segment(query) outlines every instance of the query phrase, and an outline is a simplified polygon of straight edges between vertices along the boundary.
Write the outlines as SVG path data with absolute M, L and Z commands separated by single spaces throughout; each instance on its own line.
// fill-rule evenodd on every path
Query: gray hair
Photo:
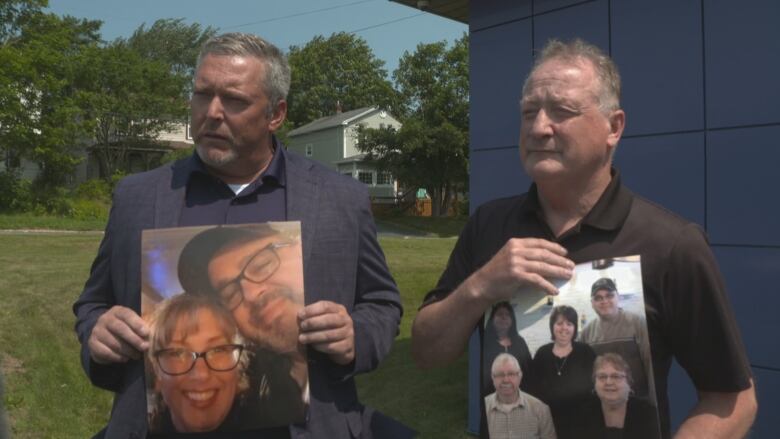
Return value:
M 611 352 L 610 352 L 597 356 L 594 362 L 592 377 L 593 381 L 596 381 L 597 372 L 608 364 L 612 365 L 614 369 L 624 373 L 629 387 L 633 387 L 633 376 L 629 365 L 621 355 Z
M 577 38 L 567 42 L 554 39 L 549 40 L 537 57 L 531 71 L 523 84 L 523 92 L 525 96 L 531 75 L 545 62 L 555 59 L 571 62 L 586 61 L 592 65 L 599 80 L 599 91 L 596 97 L 600 110 L 605 114 L 620 109 L 621 87 L 621 81 L 618 69 L 613 60 L 598 47 L 581 39 Z
M 491 377 L 495 372 L 499 365 L 507 362 L 509 363 L 522 374 L 522 371 L 519 364 L 518 360 L 512 355 L 508 353 L 502 353 L 497 355 L 492 364 L 491 369 Z
M 276 111 L 280 101 L 286 100 L 291 81 L 291 71 L 286 57 L 281 50 L 269 42 L 255 35 L 235 32 L 237 33 L 227 33 L 215 36 L 209 39 L 202 47 L 198 58 L 197 67 L 199 67 L 203 59 L 208 55 L 255 57 L 265 62 L 266 70 L 263 84 L 261 84 L 270 102 L 268 110 L 269 115 Z

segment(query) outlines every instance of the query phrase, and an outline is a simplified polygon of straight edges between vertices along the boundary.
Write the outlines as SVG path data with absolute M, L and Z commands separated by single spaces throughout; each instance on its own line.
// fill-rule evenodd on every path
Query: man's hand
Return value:
M 119 363 L 126 362 L 130 359 L 138 359 L 148 347 L 148 340 L 149 330 L 145 321 L 133 310 L 122 306 L 114 306 L 99 317 L 88 340 L 88 345 L 92 359 L 99 364 Z
M 355 358 L 354 343 L 354 332 L 352 319 L 343 305 L 329 301 L 319 301 L 305 307 L 299 311 L 298 316 L 300 332 L 299 338 L 300 344 L 311 345 L 315 349 L 329 355 L 332 360 L 338 364 L 345 365 L 351 363 Z
M 469 279 L 471 287 L 484 304 L 490 305 L 496 302 L 509 299 L 523 288 L 541 289 L 552 295 L 558 294 L 558 290 L 548 279 L 554 278 L 563 279 L 570 279 L 575 264 L 565 257 L 567 253 L 566 249 L 558 244 L 543 239 L 527 238 L 511 238 L 495 256 Z
M 509 240 L 493 258 L 464 281 L 447 297 L 422 308 L 415 318 L 412 330 L 412 355 L 419 367 L 425 368 L 452 363 L 464 350 L 468 340 L 477 323 L 487 309 L 497 302 L 507 300 L 527 289 L 539 289 L 551 294 L 557 294 L 557 289 L 548 279 L 570 279 L 575 264 L 565 257 L 567 252 L 561 245 L 541 239 L 514 238 Z

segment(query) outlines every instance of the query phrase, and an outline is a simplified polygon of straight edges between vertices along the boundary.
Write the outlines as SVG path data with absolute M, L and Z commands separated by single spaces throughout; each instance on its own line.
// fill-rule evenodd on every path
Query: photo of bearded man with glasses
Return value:
M 245 413 L 253 420 L 260 414 L 271 424 L 262 426 L 281 425 L 302 422 L 309 392 L 307 363 L 305 346 L 299 342 L 300 328 L 297 315 L 304 306 L 302 253 L 299 227 L 289 231 L 289 224 L 257 224 L 236 227 L 224 226 L 210 228 L 202 231 L 189 240 L 182 250 L 178 262 L 178 277 L 185 294 L 207 297 L 220 303 L 233 317 L 251 355 L 250 363 L 247 369 L 249 388 L 241 404 Z

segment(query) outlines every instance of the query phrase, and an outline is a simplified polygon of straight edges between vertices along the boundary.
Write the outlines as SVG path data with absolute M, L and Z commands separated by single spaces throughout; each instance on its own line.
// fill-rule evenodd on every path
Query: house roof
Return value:
M 390 0 L 398 3 L 427 12 L 467 24 L 469 23 L 469 0 Z
M 347 125 L 352 122 L 352 121 L 379 109 L 376 107 L 365 107 L 362 108 L 324 117 L 290 131 L 287 135 L 290 137 L 317 131 L 341 125 Z
M 339 160 L 332 162 L 335 164 L 342 164 L 356 162 L 360 162 L 364 160 L 366 156 L 365 152 L 360 154 L 355 155 Z

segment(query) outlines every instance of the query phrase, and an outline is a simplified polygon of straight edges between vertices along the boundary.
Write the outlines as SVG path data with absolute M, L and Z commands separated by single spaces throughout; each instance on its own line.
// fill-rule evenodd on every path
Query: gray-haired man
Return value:
M 747 433 L 757 410 L 751 372 L 717 264 L 701 228 L 635 195 L 622 185 L 618 171 L 612 167 L 612 159 L 624 129 L 626 116 L 620 105 L 620 79 L 615 63 L 597 47 L 579 40 L 568 43 L 553 40 L 542 50 L 523 87 L 521 106 L 520 154 L 525 170 L 535 183 L 525 195 L 496 200 L 481 206 L 472 216 L 453 251 L 447 267 L 435 289 L 429 293 L 413 324 L 413 356 L 422 367 L 452 362 L 464 349 L 470 335 L 487 308 L 528 288 L 558 293 L 551 279 L 570 279 L 574 264 L 607 258 L 641 254 L 645 301 L 657 396 L 664 437 L 671 437 L 667 393 L 667 375 L 674 357 L 687 371 L 698 390 L 699 400 L 678 432 L 678 437 L 737 438 Z
M 367 191 L 363 185 L 284 149 L 274 135 L 286 117 L 290 72 L 284 55 L 269 42 L 249 34 L 233 33 L 217 36 L 204 44 L 196 69 L 191 104 L 192 128 L 197 154 L 176 163 L 126 178 L 118 185 L 106 233 L 81 296 L 74 305 L 84 370 L 95 385 L 116 392 L 111 420 L 102 434 L 108 437 L 144 437 L 147 431 L 141 353 L 148 348 L 148 329 L 140 316 L 140 238 L 142 229 L 301 220 L 306 305 L 298 313 L 299 341 L 308 347 L 310 400 L 307 422 L 262 433 L 264 437 L 358 437 L 367 433 L 369 413 L 358 403 L 353 376 L 374 369 L 389 351 L 401 317 L 400 298 L 376 238 Z
M 550 409 L 545 403 L 533 396 L 520 390 L 520 386 L 523 376 L 518 360 L 512 355 L 507 353 L 501 353 L 494 359 L 491 369 L 491 375 L 496 391 L 484 398 L 488 427 L 491 439 L 509 439 L 516 438 L 539 439 L 557 439 Z

